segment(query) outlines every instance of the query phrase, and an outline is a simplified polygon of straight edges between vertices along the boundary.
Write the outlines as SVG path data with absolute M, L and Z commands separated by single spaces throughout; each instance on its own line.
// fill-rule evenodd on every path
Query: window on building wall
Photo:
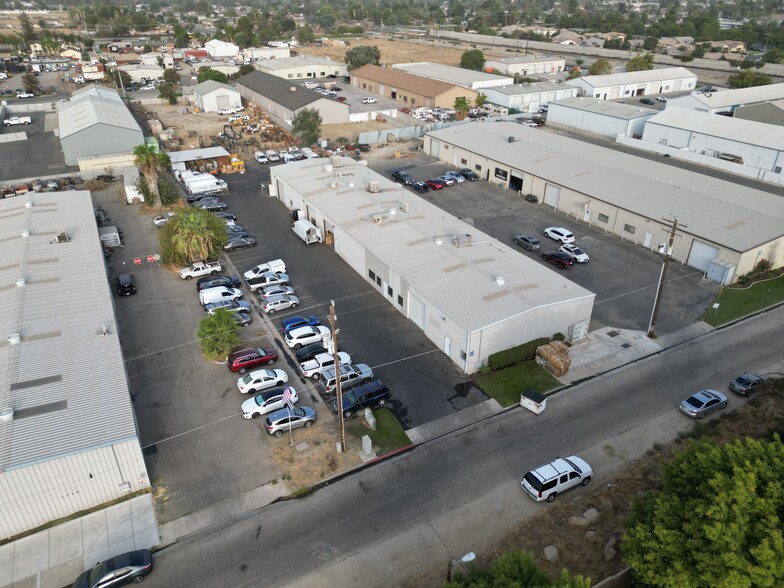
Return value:
M 399 306 L 403 307 L 403 297 L 400 295 L 398 295 L 397 299 Z
M 376 277 L 375 273 L 371 270 L 368 270 L 368 275 L 371 280 L 371 281 L 375 281 Z
M 475 171 L 482 173 L 482 169 L 481 165 L 475 165 Z
M 394 294 L 393 293 L 393 288 L 390 286 L 388 286 L 388 295 L 391 299 L 392 298 Z
M 408 101 L 408 97 L 406 96 L 401 97 L 403 98 L 403 102 L 407 103 Z
M 598 216 L 598 220 L 605 223 L 609 222 L 609 216 L 605 214 L 599 213 Z
M 636 229 L 634 226 L 627 224 L 625 224 L 624 227 L 624 231 L 631 234 L 634 234 Z
M 289 75 L 286 77 L 291 78 L 293 77 L 293 74 L 287 74 Z
M 381 287 L 382 283 L 381 277 L 380 276 L 376 276 L 376 282 L 379 287 Z
M 416 99 L 412 97 L 411 100 L 411 104 L 414 105 L 416 104 Z
M 297 77 L 300 78 L 302 77 L 302 73 L 297 73 Z
M 463 158 L 461 158 L 461 160 L 460 160 L 462 165 L 466 165 L 467 164 L 467 160 Z
M 466 360 L 467 358 L 466 352 L 461 350 L 460 354 L 461 360 Z

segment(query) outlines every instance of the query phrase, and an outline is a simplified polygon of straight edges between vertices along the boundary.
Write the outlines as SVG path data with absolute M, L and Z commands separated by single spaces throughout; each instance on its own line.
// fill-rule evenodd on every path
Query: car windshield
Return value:
M 579 255 L 585 254 L 584 253 L 580 248 L 576 247 L 575 246 L 572 250 L 574 254 Z
M 532 472 L 528 472 L 523 479 L 538 492 L 542 490 L 542 485 L 540 479 L 533 474 Z

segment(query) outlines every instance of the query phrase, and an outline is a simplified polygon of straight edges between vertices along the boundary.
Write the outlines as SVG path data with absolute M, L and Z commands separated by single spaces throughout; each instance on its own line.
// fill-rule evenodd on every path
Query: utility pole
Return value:
M 671 258 L 672 247 L 674 242 L 678 225 L 677 217 L 671 221 L 667 219 L 663 219 L 667 223 L 672 223 L 671 229 L 668 242 L 663 251 L 659 250 L 663 255 L 662 266 L 652 313 L 649 324 L 647 335 L 649 338 L 653 338 L 664 285 L 666 276 L 666 272 L 668 263 Z
M 336 381 L 336 399 L 338 411 L 338 421 L 340 452 L 344 454 L 346 450 L 345 437 L 345 431 L 342 400 L 342 393 L 340 371 L 339 354 L 337 340 L 338 329 L 336 329 L 337 318 L 336 317 L 334 300 L 331 300 L 330 315 L 330 320 L 332 344 L 332 349 L 335 373 Z

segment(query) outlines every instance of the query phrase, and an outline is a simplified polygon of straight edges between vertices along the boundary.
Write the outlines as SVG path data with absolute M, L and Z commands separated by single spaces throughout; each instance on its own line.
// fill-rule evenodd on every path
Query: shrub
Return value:
M 564 340 L 565 342 L 565 335 L 559 332 L 557 332 L 552 336 L 551 340 L 555 340 L 563 342 Z
M 550 339 L 544 337 L 492 354 L 488 359 L 488 364 L 491 369 L 496 370 L 511 366 L 523 361 L 528 361 L 534 359 L 537 348 L 550 342 Z
M 162 177 L 158 182 L 158 187 L 161 204 L 164 206 L 171 206 L 179 202 L 180 198 L 179 194 L 169 181 Z

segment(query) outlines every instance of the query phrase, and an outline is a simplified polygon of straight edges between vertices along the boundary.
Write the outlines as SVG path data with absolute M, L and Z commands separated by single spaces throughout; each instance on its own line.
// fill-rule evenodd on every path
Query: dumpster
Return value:
M 531 389 L 526 389 L 521 395 L 520 405 L 525 408 L 536 414 L 539 414 L 545 410 L 547 397 L 543 394 Z

